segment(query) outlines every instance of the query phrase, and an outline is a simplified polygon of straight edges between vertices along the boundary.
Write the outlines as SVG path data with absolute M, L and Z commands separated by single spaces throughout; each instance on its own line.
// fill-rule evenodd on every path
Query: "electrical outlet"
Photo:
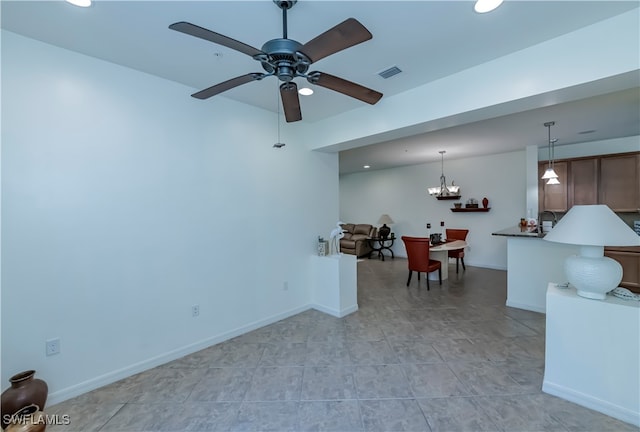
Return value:
M 191 306 L 192 316 L 192 317 L 196 317 L 199 316 L 200 312 L 200 309 L 198 304 Z
M 46 340 L 46 356 L 50 356 L 61 353 L 60 352 L 60 339 L 58 338 L 54 338 L 56 339 L 52 339 Z
M 286 282 L 283 282 L 283 289 L 284 291 L 288 291 L 289 287 L 288 285 L 288 281 L 284 281 Z

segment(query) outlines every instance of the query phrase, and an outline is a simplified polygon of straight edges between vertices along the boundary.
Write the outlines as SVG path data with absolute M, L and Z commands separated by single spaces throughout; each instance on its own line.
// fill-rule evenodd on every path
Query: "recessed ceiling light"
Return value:
M 83 7 L 87 7 L 91 6 L 92 2 L 91 0 L 66 0 L 67 2 L 76 6 Z
M 364 165 L 363 167 L 364 169 L 368 169 L 371 167 L 368 165 Z
M 503 3 L 503 0 L 479 0 L 475 3 L 474 10 L 478 13 L 486 13 L 492 11 L 498 7 Z
M 299 94 L 303 95 L 304 96 L 308 96 L 313 94 L 313 90 L 310 88 L 304 87 L 299 89 Z
M 578 132 L 578 134 L 590 134 L 596 132 L 596 130 L 586 130 Z

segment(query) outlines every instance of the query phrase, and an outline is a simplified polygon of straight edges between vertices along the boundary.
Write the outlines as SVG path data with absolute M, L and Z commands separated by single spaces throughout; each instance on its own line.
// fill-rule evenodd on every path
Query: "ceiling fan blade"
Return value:
M 186 22 L 177 22 L 170 25 L 169 28 L 177 31 L 209 41 L 238 51 L 253 57 L 257 55 L 263 54 L 263 52 L 251 46 L 228 37 L 214 32 L 199 26 Z
M 239 76 L 226 81 L 215 85 L 208 88 L 195 93 L 190 96 L 199 99 L 206 99 L 228 90 L 241 85 L 255 80 L 259 80 L 263 78 L 267 74 L 257 73 L 252 73 L 240 76 Z
M 318 85 L 344 94 L 351 97 L 355 98 L 372 105 L 378 102 L 384 94 L 347 80 L 328 74 L 320 72 L 310 72 L 307 79 L 310 83 Z
M 339 24 L 316 37 L 302 46 L 299 51 L 306 55 L 313 63 L 325 57 L 345 49 L 363 42 L 372 38 L 372 35 L 360 22 L 353 18 L 349 18 Z
M 301 120 L 302 118 L 299 99 L 297 86 L 295 82 L 291 82 L 287 83 L 283 83 L 280 87 L 280 91 L 286 122 L 293 122 Z

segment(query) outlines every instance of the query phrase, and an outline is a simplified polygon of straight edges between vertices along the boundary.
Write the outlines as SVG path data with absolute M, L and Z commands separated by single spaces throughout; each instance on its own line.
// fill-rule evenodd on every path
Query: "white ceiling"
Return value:
M 300 1 L 288 13 L 288 37 L 304 43 L 349 17 L 357 18 L 373 35 L 373 39 L 320 60 L 310 69 L 329 73 L 380 91 L 387 97 L 406 91 L 437 79 L 576 30 L 580 28 L 639 7 L 638 0 L 612 1 L 530 1 L 508 0 L 494 12 L 481 15 L 473 12 L 473 1 Z M 243 74 L 262 71 L 260 64 L 243 53 L 167 29 L 176 21 L 188 21 L 258 48 L 268 40 L 282 37 L 282 12 L 271 0 L 249 1 L 128 1 L 96 0 L 90 8 L 78 8 L 61 1 L 1 1 L 2 29 L 183 84 L 196 91 Z M 365 163 L 377 169 L 439 160 L 438 150 L 447 149 L 447 158 L 503 152 L 546 143 L 547 132 L 543 122 L 554 120 L 558 124 L 551 129 L 559 145 L 640 134 L 640 93 L 636 74 L 629 89 L 582 100 L 438 130 L 429 133 L 340 152 L 340 173 L 360 171 Z M 313 122 L 363 106 L 362 102 L 317 86 L 314 95 L 301 98 L 302 122 Z M 277 78 L 271 77 L 235 88 L 201 103 L 213 105 L 218 98 L 225 97 L 276 112 L 278 103 Z M 386 80 L 376 74 L 394 65 L 404 72 Z

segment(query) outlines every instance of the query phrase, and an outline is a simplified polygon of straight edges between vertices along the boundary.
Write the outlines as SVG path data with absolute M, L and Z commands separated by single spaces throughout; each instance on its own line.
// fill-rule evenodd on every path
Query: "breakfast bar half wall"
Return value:
M 543 313 L 546 313 L 546 293 L 549 282 L 562 283 L 566 282 L 566 277 L 564 273 L 564 262 L 566 258 L 579 252 L 579 246 L 544 241 L 541 235 L 536 231 L 530 231 L 526 228 L 513 227 L 492 233 L 495 236 L 505 236 L 507 244 L 507 296 L 506 305 L 512 307 Z

